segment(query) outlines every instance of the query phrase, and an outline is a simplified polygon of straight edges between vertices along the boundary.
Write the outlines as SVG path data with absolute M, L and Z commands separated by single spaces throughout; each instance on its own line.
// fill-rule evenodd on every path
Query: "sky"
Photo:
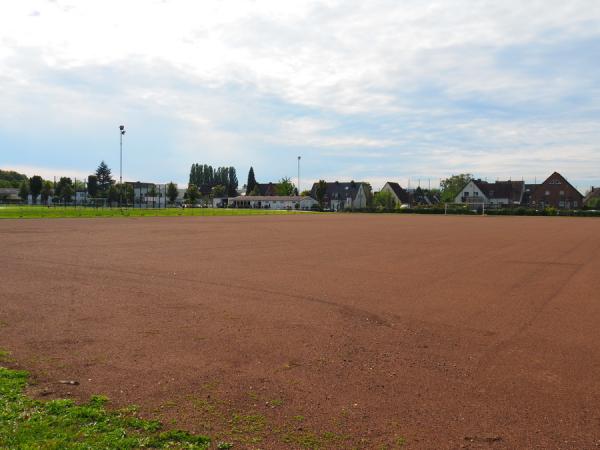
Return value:
M 123 177 L 127 180 L 187 183 L 191 163 L 236 167 L 241 185 L 245 183 L 249 167 L 253 166 L 259 183 L 297 176 L 297 156 L 301 156 L 301 189 L 306 189 L 316 179 L 370 181 L 376 190 L 387 181 L 432 187 L 451 174 L 470 173 L 485 180 L 514 179 L 539 182 L 557 170 L 582 191 L 600 184 L 600 1 L 594 0 L 441 0 L 248 1 L 208 0 L 21 0 L 0 2 L 0 168 L 17 170 L 32 175 L 86 177 L 103 159 L 119 177 L 119 124 L 127 127 L 123 143 Z

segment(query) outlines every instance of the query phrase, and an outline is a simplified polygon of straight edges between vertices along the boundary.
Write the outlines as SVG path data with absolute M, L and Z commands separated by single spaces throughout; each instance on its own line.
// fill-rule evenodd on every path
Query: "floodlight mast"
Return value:
M 301 156 L 299 156 L 297 157 L 298 163 L 298 181 L 297 179 L 298 185 L 297 187 L 298 195 L 300 195 L 300 164 Z
M 122 206 L 122 193 L 123 189 L 122 174 L 122 148 L 123 136 L 125 133 L 125 129 L 124 125 L 120 125 L 119 130 L 120 128 L 120 179 L 119 200 L 119 206 Z

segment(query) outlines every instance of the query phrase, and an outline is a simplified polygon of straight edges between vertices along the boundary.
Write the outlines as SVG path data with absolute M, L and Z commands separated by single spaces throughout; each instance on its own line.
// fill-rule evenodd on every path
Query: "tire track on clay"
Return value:
M 510 291 L 518 291 L 528 284 L 529 281 L 538 277 L 544 273 L 547 265 L 559 265 L 573 269 L 565 279 L 561 280 L 561 285 L 551 293 L 537 305 L 533 305 L 531 312 L 527 318 L 511 333 L 504 339 L 493 345 L 482 357 L 479 361 L 474 376 L 476 377 L 482 376 L 481 383 L 486 380 L 482 375 L 492 370 L 494 366 L 493 362 L 498 359 L 498 355 L 507 350 L 530 328 L 552 301 L 558 297 L 569 285 L 569 283 L 578 273 L 597 257 L 598 252 L 600 249 L 600 244 L 597 244 L 592 250 L 588 249 L 590 255 L 583 263 L 561 263 L 556 261 L 539 263 L 539 267 L 532 272 L 525 278 L 520 280 L 512 286 Z M 559 260 L 575 252 L 581 247 L 588 244 L 588 240 L 581 240 L 580 242 L 556 258 Z
M 174 278 L 169 278 L 170 288 L 186 290 L 183 286 L 172 282 L 183 282 L 195 285 L 204 285 L 233 290 L 245 293 L 252 292 L 258 296 L 266 294 L 282 298 L 305 301 L 328 307 L 336 310 L 342 315 L 351 319 L 369 323 L 374 326 L 381 326 L 391 329 L 395 329 L 398 323 L 408 330 L 413 331 L 421 329 L 426 329 L 435 334 L 443 335 L 444 330 L 467 332 L 477 336 L 490 336 L 487 332 L 478 328 L 425 320 L 411 316 L 405 316 L 390 312 L 386 313 L 389 318 L 384 318 L 380 315 L 365 309 L 314 296 L 258 287 L 184 277 L 178 276 Z M 66 266 L 96 273 L 104 273 L 112 275 L 129 275 L 156 282 L 164 287 L 165 275 L 147 272 L 98 266 L 91 264 L 79 264 L 47 259 L 36 259 L 36 263 L 46 264 L 51 268 Z M 69 275 L 72 280 L 75 275 L 72 271 Z M 90 279 L 83 274 L 82 279 Z M 25 265 L 26 261 L 18 261 Z
M 366 318 L 375 325 L 390 327 L 392 326 L 389 321 L 378 315 L 364 309 L 342 304 L 326 299 L 313 296 L 278 291 L 276 290 L 214 281 L 204 280 L 200 280 L 178 276 L 175 278 L 170 278 L 169 281 L 185 282 L 194 284 L 205 285 L 246 292 L 250 291 L 257 294 L 267 294 L 275 296 L 292 298 L 298 300 L 303 300 L 332 307 L 339 310 L 341 313 L 354 318 Z M 115 269 L 99 266 L 70 263 L 45 259 L 37 259 L 35 263 L 43 263 L 47 264 L 51 267 L 62 267 L 67 266 L 92 271 L 96 273 L 101 272 L 120 275 L 126 274 L 136 276 L 145 279 L 165 281 L 164 276 L 131 270 Z M 395 318 L 402 319 L 401 317 L 391 314 L 389 315 Z M 180 288 L 176 283 L 173 287 Z

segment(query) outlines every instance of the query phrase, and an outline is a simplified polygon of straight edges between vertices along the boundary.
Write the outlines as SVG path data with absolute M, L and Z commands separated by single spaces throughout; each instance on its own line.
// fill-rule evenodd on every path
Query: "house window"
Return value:
M 564 194 L 565 194 L 563 190 L 562 189 L 559 193 L 560 196 L 564 196 Z
M 550 191 L 546 190 L 545 193 L 546 196 L 549 196 L 550 195 Z
M 465 192 L 464 195 L 465 197 L 469 197 L 470 193 L 469 195 L 469 192 Z
M 573 201 L 573 207 L 578 207 L 578 202 L 577 201 Z
M 474 196 L 478 196 L 479 193 L 475 191 L 474 194 Z
M 565 202 L 563 201 L 559 201 L 559 207 L 564 208 L 565 204 Z

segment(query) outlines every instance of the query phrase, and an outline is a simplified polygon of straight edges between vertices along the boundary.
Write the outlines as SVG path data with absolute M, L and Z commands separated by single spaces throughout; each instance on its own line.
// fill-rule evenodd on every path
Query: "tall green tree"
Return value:
M 228 176 L 227 185 L 226 187 L 228 196 L 233 197 L 237 196 L 238 180 L 236 172 L 236 169 L 233 167 L 229 167 L 227 172 Z
M 55 196 L 64 202 L 70 202 L 72 198 L 74 192 L 72 179 L 68 177 L 61 177 L 58 182 L 55 189 Z
M 77 192 L 86 192 L 86 185 L 84 181 L 82 180 L 78 180 L 76 179 L 73 184 L 74 191 Z
M 212 193 L 213 198 L 220 198 L 224 197 L 226 193 L 226 189 L 224 186 L 220 185 L 217 185 L 213 187 L 212 190 L 211 195 Z
M 114 203 L 119 201 L 119 191 L 117 187 L 113 184 L 110 184 L 108 188 L 107 197 L 107 198 L 110 203 Z
M 53 183 L 50 181 L 44 181 L 43 184 L 41 192 L 41 201 L 43 204 L 47 204 L 49 199 L 53 194 Z
M 170 182 L 167 186 L 167 196 L 171 204 L 175 202 L 177 198 L 179 193 L 178 192 L 177 185 L 172 182 Z
M 41 176 L 36 175 L 32 177 L 29 179 L 30 192 L 32 196 L 32 201 L 34 204 L 37 203 L 37 199 L 41 192 L 43 185 L 43 180 Z
M 373 202 L 375 206 L 383 209 L 388 210 L 394 209 L 395 205 L 395 201 L 393 197 L 392 193 L 386 190 L 387 191 L 380 191 L 376 193 L 373 197 Z
M 246 194 L 249 195 L 254 189 L 256 185 L 257 184 L 253 167 L 251 166 L 249 170 L 248 175 L 246 186 Z
M 27 202 L 29 194 L 30 194 L 30 188 L 28 180 L 23 180 L 20 185 L 19 188 L 19 192 L 18 194 L 19 196 L 23 202 Z
M 594 197 L 596 198 L 591 198 L 588 202 L 586 206 L 590 208 L 595 209 L 600 208 L 600 197 Z
M 13 171 L 0 170 L 0 187 L 5 188 L 19 188 L 22 181 L 28 180 L 27 175 L 21 174 L 17 172 Z
M 327 183 L 323 180 L 319 180 L 315 191 L 316 199 L 318 202 L 320 207 L 323 208 L 324 198 L 326 194 L 327 188 Z
M 109 187 L 114 183 L 111 170 L 104 161 L 102 161 L 96 170 L 95 176 L 96 175 L 99 194 L 102 196 L 107 196 Z
M 290 178 L 288 177 L 284 177 L 278 182 L 275 188 L 277 195 L 284 196 L 290 196 L 294 195 L 295 191 L 295 187 Z
M 65 184 L 61 190 L 61 198 L 65 204 L 66 203 L 71 202 L 74 194 L 73 184 Z
M 201 165 L 196 163 L 191 165 L 189 180 L 189 184 L 193 184 L 198 187 L 203 186 L 207 186 L 211 188 L 217 185 L 223 185 L 226 189 L 226 193 L 231 196 L 237 195 L 238 181 L 235 168 L 233 167 L 219 167 L 215 169 L 209 165 Z
M 451 177 L 441 180 L 440 184 L 441 190 L 440 198 L 441 202 L 453 202 L 456 197 L 463 187 L 472 179 L 472 175 L 467 173 L 467 174 L 452 175 Z
M 186 192 L 186 197 L 189 203 L 193 205 L 195 204 L 198 199 L 200 195 L 200 193 L 197 186 L 193 184 L 189 184 L 187 189 Z
M 98 194 L 98 179 L 96 175 L 89 175 L 88 178 L 87 189 L 88 195 L 92 198 L 96 198 Z

